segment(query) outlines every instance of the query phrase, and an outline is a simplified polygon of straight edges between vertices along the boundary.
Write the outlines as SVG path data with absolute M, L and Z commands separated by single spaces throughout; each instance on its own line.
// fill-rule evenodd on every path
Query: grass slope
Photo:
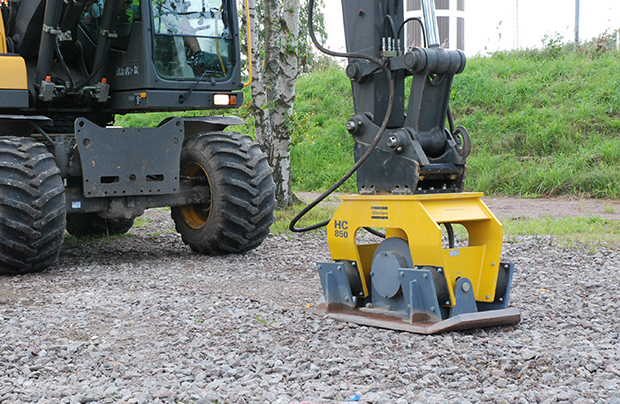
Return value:
M 451 104 L 457 124 L 465 126 L 472 136 L 473 148 L 468 163 L 467 190 L 480 191 L 495 195 L 542 196 L 573 194 L 595 197 L 620 198 L 620 55 L 609 52 L 594 56 L 588 53 L 564 52 L 556 55 L 543 51 L 524 51 L 470 59 L 464 73 L 456 77 L 451 96 Z M 301 190 L 324 190 L 351 166 L 353 141 L 343 127 L 353 111 L 348 80 L 340 69 L 334 68 L 298 79 L 294 124 L 292 155 L 295 188 Z M 355 191 L 355 183 L 349 182 L 346 190 Z
M 470 59 L 464 73 L 456 77 L 451 96 L 451 104 L 457 124 L 467 127 L 472 136 L 473 148 L 468 164 L 467 190 L 483 191 L 494 195 L 543 196 L 574 194 L 595 197 L 620 198 L 620 56 L 616 52 L 571 51 L 570 47 L 555 47 L 542 50 L 504 53 Z M 295 188 L 302 190 L 324 189 L 352 164 L 351 149 L 353 143 L 343 127 L 353 112 L 348 79 L 337 67 L 299 79 L 295 111 L 292 156 Z M 347 190 L 355 191 L 355 184 L 349 181 Z
M 291 158 L 293 182 L 295 190 L 311 191 L 327 189 L 347 172 L 354 163 L 353 154 L 354 140 L 345 127 L 347 121 L 354 113 L 350 82 L 343 70 L 337 67 L 332 67 L 321 72 L 298 78 L 296 89 L 296 99 L 292 123 Z M 340 188 L 341 191 L 358 192 L 354 176 Z
M 582 53 L 564 53 L 554 57 L 544 56 L 539 52 L 517 52 L 470 60 L 466 71 L 455 79 L 451 99 L 456 121 L 468 128 L 472 135 L 473 149 L 469 164 L 467 188 L 496 194 L 530 196 L 569 194 L 583 194 L 595 197 L 620 197 L 620 144 L 618 136 L 620 131 L 620 57 L 615 53 L 605 53 L 595 57 Z
M 469 159 L 466 189 L 495 195 L 544 196 L 571 194 L 594 197 L 620 198 L 620 55 L 601 46 L 596 42 L 574 53 L 571 47 L 552 42 L 546 49 L 503 53 L 469 59 L 466 71 L 455 78 L 451 96 L 451 105 L 457 124 L 467 127 L 472 137 L 473 149 Z M 289 123 L 292 129 L 291 148 L 293 187 L 295 191 L 317 191 L 326 189 L 353 165 L 352 149 L 354 141 L 345 128 L 346 122 L 354 113 L 349 81 L 341 68 L 331 67 L 298 78 L 294 113 Z M 118 116 L 117 123 L 124 126 L 155 126 L 170 113 Z M 248 107 L 250 96 L 246 88 L 246 104 L 239 111 L 226 111 L 246 119 L 246 125 L 229 129 L 254 135 L 254 123 Z M 192 111 L 176 115 L 216 115 L 222 111 Z M 356 192 L 355 180 L 351 178 L 340 191 Z

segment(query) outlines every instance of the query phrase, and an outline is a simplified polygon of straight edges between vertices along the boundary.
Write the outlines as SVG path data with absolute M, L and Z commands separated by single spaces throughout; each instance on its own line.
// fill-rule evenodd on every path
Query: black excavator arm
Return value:
M 454 76 L 464 70 L 466 63 L 463 51 L 443 49 L 439 43 L 433 5 L 424 4 L 427 46 L 405 49 L 405 24 L 415 22 L 404 18 L 404 2 L 399 0 L 376 1 L 362 0 L 354 2 L 342 2 L 347 53 L 365 55 L 381 60 L 390 72 L 389 79 L 375 62 L 349 56 L 346 74 L 351 80 L 356 115 L 347 122 L 347 128 L 356 141 L 355 158 L 360 159 L 375 138 L 387 113 L 390 88 L 388 81 L 394 80 L 394 101 L 388 117 L 387 126 L 380 141 L 357 173 L 359 193 L 370 194 L 383 191 L 403 195 L 426 193 L 462 192 L 465 175 L 465 162 L 470 149 L 470 140 L 465 128 L 446 127 L 451 89 Z M 411 77 L 408 104 L 405 103 L 405 80 Z

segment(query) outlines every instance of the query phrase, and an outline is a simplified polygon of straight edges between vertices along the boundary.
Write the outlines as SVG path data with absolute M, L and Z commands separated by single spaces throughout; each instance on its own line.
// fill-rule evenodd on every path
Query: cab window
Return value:
M 209 79 L 224 79 L 228 77 L 234 65 L 234 48 L 233 39 L 226 0 L 152 0 L 152 6 L 154 45 L 153 57 L 155 66 L 159 75 L 165 78 L 194 80 L 198 78 Z
M 112 48 L 119 50 L 126 50 L 129 42 L 133 22 L 141 19 L 140 10 L 140 4 L 139 0 L 122 0 L 115 27 L 116 38 L 112 40 Z M 80 18 L 80 25 L 94 44 L 98 43 L 100 25 L 104 9 L 104 0 L 99 0 L 93 2 L 85 8 Z

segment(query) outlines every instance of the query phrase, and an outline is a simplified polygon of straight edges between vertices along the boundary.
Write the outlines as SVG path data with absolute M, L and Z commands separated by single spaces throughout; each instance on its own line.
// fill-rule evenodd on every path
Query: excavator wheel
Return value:
M 87 236 L 110 236 L 123 234 L 130 230 L 134 223 L 135 218 L 127 219 L 105 219 L 95 213 L 87 213 L 85 214 L 71 214 L 67 215 L 67 231 L 71 234 L 78 237 Z
M 56 261 L 63 241 L 66 224 L 64 187 L 60 172 L 53 157 L 44 145 L 31 138 L 0 137 L 0 274 L 9 275 L 40 271 L 45 269 Z
M 260 245 L 269 233 L 269 228 L 274 219 L 273 212 L 276 205 L 275 196 L 275 186 L 271 175 L 272 170 L 268 164 L 266 155 L 261 151 L 260 146 L 248 136 L 233 132 L 215 132 L 198 134 L 185 141 L 181 156 L 181 180 L 207 187 L 210 194 L 210 203 L 172 208 L 172 217 L 183 240 L 195 252 L 208 255 L 220 255 L 246 252 Z

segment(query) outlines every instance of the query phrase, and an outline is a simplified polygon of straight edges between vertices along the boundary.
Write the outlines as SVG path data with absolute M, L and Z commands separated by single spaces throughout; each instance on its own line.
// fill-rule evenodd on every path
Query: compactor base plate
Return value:
M 340 310 L 331 308 L 326 312 L 326 305 L 323 298 L 321 298 L 316 309 L 317 314 L 327 314 L 328 317 L 336 320 L 348 322 L 366 326 L 403 331 L 427 335 L 453 331 L 504 325 L 510 325 L 519 323 L 521 318 L 520 311 L 514 308 L 504 309 L 462 314 L 437 322 L 423 322 L 409 323 L 397 317 L 356 309 L 350 310 Z

